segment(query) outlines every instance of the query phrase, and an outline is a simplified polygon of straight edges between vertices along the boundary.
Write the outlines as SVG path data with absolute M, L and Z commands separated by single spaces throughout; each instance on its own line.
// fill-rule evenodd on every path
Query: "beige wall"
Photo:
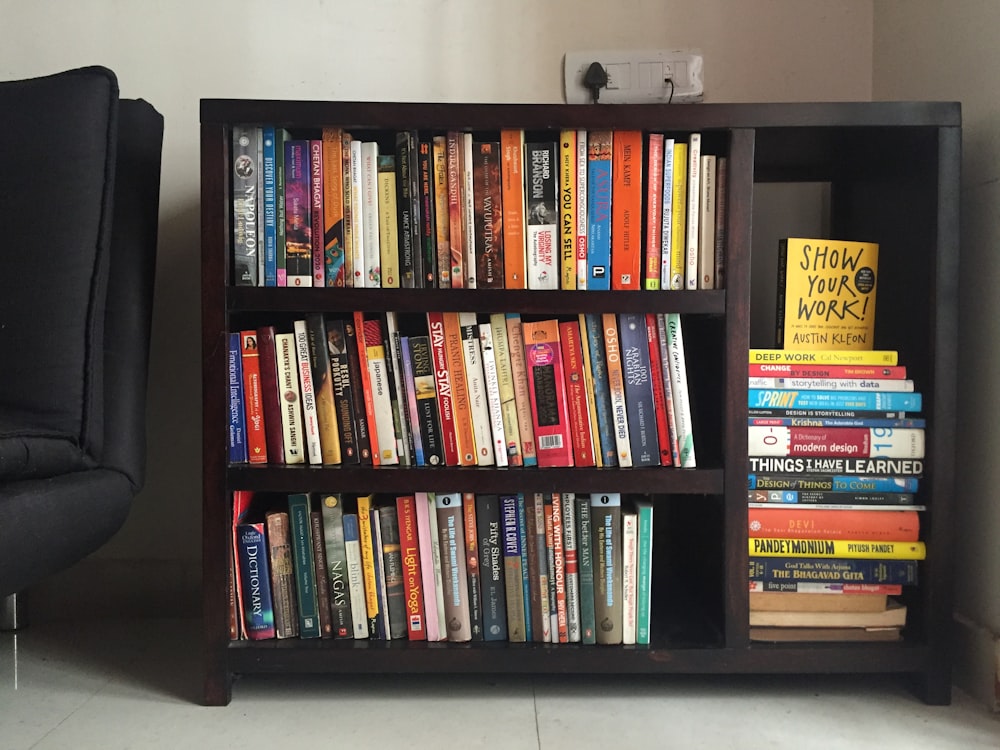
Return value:
M 997 376 L 1000 371 L 1000 348 L 997 343 L 1000 297 L 996 291 L 1000 282 L 1000 48 L 996 43 L 1000 23 L 1000 4 L 982 0 L 954 0 L 946 4 L 932 0 L 878 0 L 875 4 L 874 97 L 888 99 L 937 99 L 963 102 L 962 223 L 958 381 L 957 495 L 953 498 L 956 522 L 956 678 L 962 685 L 997 709 L 1000 620 L 1000 550 L 995 531 L 1000 527 L 1000 502 L 996 499 L 1000 478 L 1000 401 L 996 398 Z
M 367 3 L 179 0 L 157 3 L 98 0 L 82 3 L 35 0 L 7 5 L 0 28 L 0 78 L 24 78 L 88 64 L 103 64 L 117 71 L 123 96 L 149 99 L 165 116 L 160 243 L 151 373 L 148 482 L 122 532 L 88 564 L 46 587 L 41 598 L 58 599 L 84 581 L 91 596 L 95 567 L 119 603 L 135 600 L 147 607 L 145 591 L 153 591 L 173 611 L 197 585 L 200 550 L 200 405 L 198 105 L 200 97 L 533 102 L 562 102 L 562 55 L 565 50 L 623 47 L 699 47 L 705 58 L 706 101 L 863 100 L 871 98 L 872 0 L 621 0 L 612 6 L 592 0 L 507 1 L 487 4 L 456 0 L 371 1 Z

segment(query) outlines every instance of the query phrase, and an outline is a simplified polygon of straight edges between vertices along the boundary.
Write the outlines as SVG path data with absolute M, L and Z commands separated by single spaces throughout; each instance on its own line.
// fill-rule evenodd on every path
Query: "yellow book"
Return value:
M 776 337 L 776 347 L 788 350 L 873 350 L 877 283 L 878 247 L 875 243 L 820 239 L 789 238 L 780 240 L 778 258 Z
M 804 557 L 873 559 L 923 560 L 926 556 L 925 543 L 917 541 L 911 542 L 814 539 L 801 539 L 774 537 L 749 538 L 749 553 L 751 557 Z
M 381 288 L 400 288 L 399 265 L 395 161 L 394 155 L 379 155 L 377 176 L 378 194 L 378 219 L 381 273 Z
M 881 365 L 894 366 L 898 364 L 898 352 L 894 350 L 798 350 L 776 349 L 749 349 L 749 364 L 792 364 L 853 365 Z
M 371 511 L 373 507 L 373 495 L 363 495 L 358 497 L 357 502 L 359 534 L 361 557 L 366 609 L 369 623 L 369 635 L 374 636 L 377 632 L 376 622 L 379 612 L 379 596 L 376 584 L 374 540 L 371 517 Z
M 687 210 L 687 179 L 688 147 L 686 143 L 675 143 L 673 155 L 673 179 L 671 205 L 671 212 L 670 285 L 670 290 L 683 290 L 685 281 Z
M 576 289 L 576 180 L 577 176 L 576 161 L 576 130 L 562 130 L 560 135 L 559 204 L 560 226 L 560 289 Z

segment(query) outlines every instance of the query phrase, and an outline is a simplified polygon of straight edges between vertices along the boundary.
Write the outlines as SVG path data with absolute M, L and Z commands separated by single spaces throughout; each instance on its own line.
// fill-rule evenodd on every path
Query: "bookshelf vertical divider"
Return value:
M 234 674 L 304 672 L 336 674 L 461 672 L 644 673 L 892 673 L 910 676 L 926 702 L 950 701 L 948 637 L 951 601 L 957 330 L 958 204 L 960 107 L 952 103 L 715 104 L 622 106 L 377 103 L 212 99 L 201 101 L 202 354 L 204 701 L 214 706 L 230 702 Z M 685 135 L 700 131 L 714 152 L 728 156 L 725 289 L 708 291 L 590 291 L 302 289 L 236 287 L 232 279 L 231 131 L 238 124 L 272 124 L 302 133 L 330 125 L 386 139 L 397 131 L 415 129 L 424 136 L 454 130 L 495 134 L 504 127 L 557 138 L 560 129 L 624 129 Z M 675 312 L 684 315 L 686 346 L 698 376 L 692 387 L 698 469 L 554 469 L 293 467 L 228 464 L 226 334 L 248 325 L 287 324 L 301 313 L 346 313 L 392 310 L 414 317 L 430 310 L 573 316 L 581 312 Z M 872 237 L 881 242 L 878 341 L 899 351 L 925 395 L 929 450 L 918 502 L 927 506 L 921 534 L 929 549 L 916 592 L 906 597 L 909 618 L 900 643 L 750 643 L 747 577 L 747 351 L 751 344 L 751 269 L 755 186 L 763 182 L 830 182 L 832 231 L 844 238 Z M 531 643 L 425 643 L 401 641 L 301 640 L 230 640 L 231 497 L 237 489 L 271 493 L 322 492 L 405 494 L 416 491 L 517 492 L 618 492 L 650 495 L 656 500 L 658 557 L 654 558 L 654 635 L 649 646 L 590 646 Z M 914 299 L 931 301 L 923 316 L 912 314 Z

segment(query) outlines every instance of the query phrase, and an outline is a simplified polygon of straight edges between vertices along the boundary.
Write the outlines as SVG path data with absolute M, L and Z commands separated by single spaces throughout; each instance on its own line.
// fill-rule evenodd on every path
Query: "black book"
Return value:
M 479 494 L 475 499 L 483 625 L 483 636 L 486 641 L 507 641 L 507 621 L 502 531 L 499 498 L 497 494 Z
M 413 385 L 416 402 L 420 439 L 426 464 L 435 466 L 444 464 L 443 442 L 438 408 L 436 388 L 429 336 L 421 335 L 409 337 L 409 348 L 413 371 Z
M 350 383 L 350 393 L 356 428 L 359 458 L 362 465 L 372 465 L 372 450 L 370 434 L 362 389 L 361 367 L 357 344 L 357 332 L 352 320 L 342 320 Z
M 420 246 L 419 213 L 419 177 L 417 136 L 414 131 L 398 132 L 396 137 L 397 201 L 397 214 L 400 267 L 400 286 L 404 288 L 417 288 L 425 286 L 424 261 Z
M 419 193 L 419 238 L 424 267 L 424 286 L 430 289 L 437 286 L 438 272 L 437 245 L 433 161 L 432 144 L 427 142 L 418 142 Z
M 325 322 L 328 360 L 330 364 L 330 369 L 336 425 L 340 440 L 341 464 L 359 464 L 361 457 L 361 453 L 353 399 L 354 399 L 345 332 L 344 321 L 334 318 L 328 318 Z

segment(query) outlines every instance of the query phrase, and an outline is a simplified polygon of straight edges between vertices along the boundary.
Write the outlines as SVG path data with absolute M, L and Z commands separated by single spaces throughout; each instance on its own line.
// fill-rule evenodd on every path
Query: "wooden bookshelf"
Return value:
M 229 702 L 233 675 L 278 672 L 328 673 L 515 672 L 590 673 L 896 673 L 909 679 L 927 703 L 950 702 L 949 630 L 951 619 L 957 328 L 958 207 L 961 130 L 958 103 L 715 104 L 618 106 L 397 104 L 294 101 L 202 100 L 201 111 L 203 402 L 203 542 L 205 702 L 218 705 Z M 649 292 L 245 288 L 232 286 L 230 164 L 232 125 L 273 123 L 297 133 L 332 125 L 387 142 L 399 130 L 416 129 L 424 136 L 458 130 L 494 135 L 508 127 L 556 139 L 561 128 L 618 128 L 683 135 L 699 131 L 712 152 L 729 157 L 725 290 Z M 416 315 L 429 310 L 564 314 L 635 311 L 684 313 L 689 365 L 699 377 L 692 389 L 699 468 L 608 469 L 370 468 L 229 465 L 226 460 L 227 384 L 225 333 L 245 326 L 289 324 L 298 313 L 391 310 Z M 920 520 L 929 558 L 921 564 L 920 584 L 904 596 L 910 612 L 903 639 L 893 643 L 751 644 L 748 624 L 746 500 L 747 464 L 747 350 L 750 344 L 751 216 L 756 186 L 762 182 L 829 182 L 832 237 L 877 239 L 881 246 L 876 339 L 897 350 L 924 395 L 928 451 L 918 501 L 929 507 Z M 474 492 L 611 491 L 652 495 L 657 504 L 657 530 L 670 552 L 655 561 L 652 640 L 648 647 L 334 640 L 230 641 L 229 628 L 230 497 L 234 490 L 410 493 L 444 488 Z

